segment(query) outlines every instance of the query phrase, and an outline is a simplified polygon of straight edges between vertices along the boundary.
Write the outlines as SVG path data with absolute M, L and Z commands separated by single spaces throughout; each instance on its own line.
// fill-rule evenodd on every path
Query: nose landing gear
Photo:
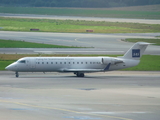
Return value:
M 16 77 L 19 77 L 19 73 L 17 72 L 15 72 Z

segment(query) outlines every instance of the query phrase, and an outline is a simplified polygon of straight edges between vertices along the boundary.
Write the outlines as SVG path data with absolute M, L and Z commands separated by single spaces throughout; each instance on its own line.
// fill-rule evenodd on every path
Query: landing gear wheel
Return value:
M 84 77 L 84 73 L 80 73 L 80 77 Z
M 77 77 L 84 77 L 84 73 L 76 73 Z
M 18 72 L 15 73 L 17 78 L 18 76 L 19 78 L 19 73 Z

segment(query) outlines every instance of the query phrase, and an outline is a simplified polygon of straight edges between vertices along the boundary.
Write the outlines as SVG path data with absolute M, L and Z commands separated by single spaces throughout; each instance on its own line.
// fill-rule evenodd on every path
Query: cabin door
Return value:
M 27 67 L 28 65 L 29 69 L 35 69 L 36 67 L 36 60 L 33 58 L 31 58 L 27 60 L 27 65 L 28 63 Z

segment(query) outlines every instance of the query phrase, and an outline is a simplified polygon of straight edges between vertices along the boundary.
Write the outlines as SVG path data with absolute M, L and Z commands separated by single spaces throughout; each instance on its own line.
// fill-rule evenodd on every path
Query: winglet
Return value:
M 105 71 L 109 70 L 109 66 L 110 68 L 111 63 L 109 63 L 104 70 Z

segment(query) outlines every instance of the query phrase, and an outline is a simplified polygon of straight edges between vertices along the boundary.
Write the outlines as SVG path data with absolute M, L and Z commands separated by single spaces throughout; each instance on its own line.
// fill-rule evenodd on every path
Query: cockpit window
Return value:
M 17 62 L 21 63 L 26 63 L 26 61 L 24 60 L 21 60 Z

